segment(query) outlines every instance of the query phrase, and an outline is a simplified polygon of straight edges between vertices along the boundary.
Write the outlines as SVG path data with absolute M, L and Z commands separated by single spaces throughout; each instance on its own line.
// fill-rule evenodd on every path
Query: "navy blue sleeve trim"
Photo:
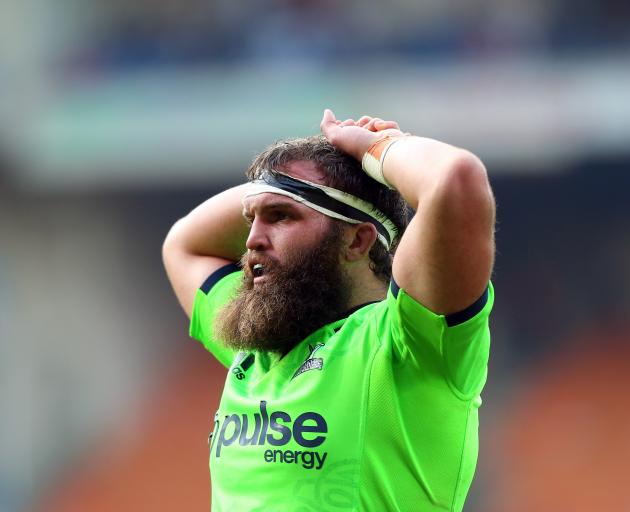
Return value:
M 488 299 L 488 286 L 482 295 L 482 296 L 464 310 L 445 316 L 445 319 L 448 327 L 452 327 L 460 324 L 472 318 L 482 310 L 486 304 Z M 397 298 L 400 288 L 392 277 L 390 286 L 392 293 L 395 298 Z
M 240 266 L 235 263 L 230 263 L 218 269 L 211 274 L 205 281 L 201 286 L 200 290 L 207 295 L 214 285 L 224 277 L 234 272 L 241 270 Z
M 477 315 L 482 310 L 486 304 L 488 299 L 488 286 L 481 297 L 465 309 L 459 312 L 448 315 L 445 318 L 448 327 L 452 327 L 461 324 Z
M 391 284 L 391 290 L 394 297 L 395 298 L 397 298 L 400 290 L 400 288 L 393 278 L 391 280 L 390 286 Z

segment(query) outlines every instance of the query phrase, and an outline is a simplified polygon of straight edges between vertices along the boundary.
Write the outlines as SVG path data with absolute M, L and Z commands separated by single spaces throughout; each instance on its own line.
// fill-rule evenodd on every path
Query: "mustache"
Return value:
M 245 281 L 248 285 L 253 284 L 254 277 L 251 269 L 250 259 L 255 258 L 256 262 L 262 264 L 265 270 L 265 273 L 271 273 L 277 268 L 282 268 L 282 266 L 278 260 L 270 256 L 261 253 L 257 253 L 254 251 L 246 251 L 241 257 L 239 263 L 245 275 Z

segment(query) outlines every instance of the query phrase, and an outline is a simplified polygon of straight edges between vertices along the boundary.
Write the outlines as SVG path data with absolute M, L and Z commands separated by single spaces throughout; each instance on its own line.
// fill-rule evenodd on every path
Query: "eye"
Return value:
M 279 209 L 269 213 L 269 221 L 272 222 L 279 222 L 288 219 L 290 217 L 288 213 Z
M 247 226 L 251 227 L 253 223 L 254 218 L 253 216 L 249 214 L 243 213 L 243 217 L 245 221 Z

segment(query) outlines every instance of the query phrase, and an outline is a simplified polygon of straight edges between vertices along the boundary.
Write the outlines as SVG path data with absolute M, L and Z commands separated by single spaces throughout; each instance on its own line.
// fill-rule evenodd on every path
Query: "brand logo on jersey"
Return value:
M 292 440 L 303 448 L 317 448 L 325 442 L 328 429 L 327 423 L 323 416 L 315 412 L 309 411 L 300 414 L 294 419 L 285 411 L 267 412 L 267 401 L 260 401 L 259 411 L 253 414 L 231 414 L 224 417 L 222 422 L 215 418 L 215 430 L 218 434 L 216 440 L 213 438 L 212 450 L 216 441 L 215 454 L 217 458 L 225 455 L 225 448 L 237 443 L 241 446 L 256 445 L 261 446 L 270 445 L 276 447 L 284 447 Z M 262 456 L 266 463 L 278 463 L 301 464 L 306 469 L 322 469 L 328 453 L 311 450 L 295 450 L 267 449 Z
M 297 370 L 292 377 L 294 379 L 301 374 L 307 371 L 316 369 L 321 371 L 323 367 L 323 359 L 314 357 L 315 353 L 325 345 L 323 343 L 319 343 L 314 346 L 309 345 L 309 350 L 310 352 L 307 358 Z
M 231 371 L 234 376 L 239 380 L 243 380 L 245 378 L 245 374 L 250 367 L 254 363 L 255 357 L 252 353 L 248 354 L 245 352 L 239 352 L 233 364 Z

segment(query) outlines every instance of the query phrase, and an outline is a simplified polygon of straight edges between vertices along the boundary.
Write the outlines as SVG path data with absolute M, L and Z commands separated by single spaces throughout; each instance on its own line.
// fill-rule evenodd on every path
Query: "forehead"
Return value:
M 265 192 L 257 195 L 244 198 L 242 204 L 243 204 L 244 212 L 268 209 L 288 208 L 299 209 L 303 209 L 307 207 L 292 199 L 292 198 L 270 192 Z

